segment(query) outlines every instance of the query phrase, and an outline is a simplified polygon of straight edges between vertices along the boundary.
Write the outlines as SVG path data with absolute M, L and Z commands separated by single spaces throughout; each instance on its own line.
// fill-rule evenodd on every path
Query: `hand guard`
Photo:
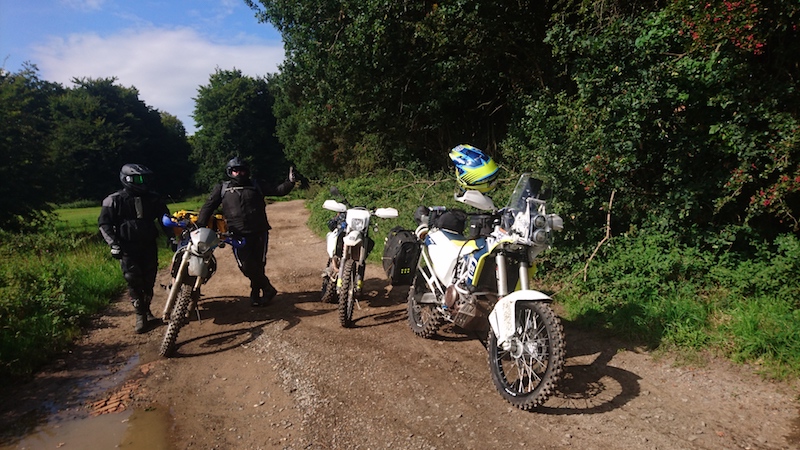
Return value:
M 113 258 L 118 260 L 122 258 L 122 251 L 119 245 L 112 245 L 110 251 L 111 255 Z
M 297 172 L 293 165 L 291 166 L 289 170 L 288 180 L 293 183 L 297 181 Z

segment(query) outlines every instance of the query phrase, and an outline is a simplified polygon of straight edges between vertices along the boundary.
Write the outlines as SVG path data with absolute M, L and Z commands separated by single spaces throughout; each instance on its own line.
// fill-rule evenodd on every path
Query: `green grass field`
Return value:
M 100 211 L 100 206 L 93 207 L 71 208 L 59 208 L 54 211 L 60 220 L 64 222 L 63 229 L 78 231 L 90 231 L 97 228 L 97 222 Z M 182 202 L 174 203 L 168 203 L 167 205 L 170 211 L 184 210 L 199 211 L 205 200 L 206 196 L 199 196 Z

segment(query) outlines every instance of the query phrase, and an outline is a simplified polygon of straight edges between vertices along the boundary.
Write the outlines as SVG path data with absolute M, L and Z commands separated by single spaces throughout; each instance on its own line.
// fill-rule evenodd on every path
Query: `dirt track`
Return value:
M 304 227 L 308 214 L 299 200 L 267 206 L 272 227 L 267 272 L 281 293 L 269 308 L 251 308 L 247 299 L 249 289 L 227 249 L 218 250 L 219 271 L 204 289 L 200 322 L 192 321 L 180 334 L 177 356 L 166 361 L 157 355 L 164 328 L 139 336 L 132 333 L 132 315 L 127 301 L 117 301 L 70 353 L 27 385 L 2 387 L 1 428 L 34 410 L 45 400 L 66 406 L 60 414 L 87 414 L 104 399 L 123 398 L 120 408 L 168 411 L 170 444 L 176 449 L 335 449 L 435 449 L 541 448 L 612 449 L 800 449 L 800 403 L 796 386 L 765 382 L 746 368 L 714 360 L 697 367 L 682 366 L 575 329 L 566 322 L 568 365 L 565 379 L 555 397 L 534 413 L 519 411 L 506 404 L 491 385 L 484 347 L 472 336 L 448 328 L 437 340 L 415 338 L 405 320 L 405 289 L 390 289 L 379 266 L 368 267 L 364 299 L 355 313 L 355 329 L 340 327 L 335 305 L 319 304 L 320 273 L 326 260 L 323 240 Z M 81 397 L 64 386 L 88 376 L 94 380 L 95 391 L 89 401 L 68 400 Z M 159 316 L 165 294 L 163 290 L 154 309 Z

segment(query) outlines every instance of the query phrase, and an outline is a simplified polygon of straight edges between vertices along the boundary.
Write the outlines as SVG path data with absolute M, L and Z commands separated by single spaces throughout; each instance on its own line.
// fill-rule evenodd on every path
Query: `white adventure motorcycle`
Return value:
M 191 310 L 197 310 L 201 286 L 207 282 L 216 271 L 217 263 L 213 254 L 215 249 L 230 244 L 237 248 L 245 244 L 244 238 L 235 238 L 229 233 L 225 232 L 225 222 L 221 215 L 212 216 L 210 227 L 198 227 L 196 223 L 197 213 L 182 210 L 174 213 L 172 217 L 165 214 L 162 218 L 162 223 L 165 227 L 176 228 L 178 234 L 175 254 L 173 256 L 170 269 L 172 279 L 164 309 L 162 320 L 168 323 L 166 331 L 159 352 L 161 356 L 168 357 L 174 353 L 179 331 L 189 320 Z
M 369 236 L 370 217 L 395 218 L 399 215 L 395 208 L 370 208 L 350 205 L 335 186 L 331 190 L 332 195 L 340 198 L 341 202 L 333 199 L 324 200 L 323 208 L 338 213 L 329 223 L 330 232 L 326 235 L 328 262 L 323 274 L 321 301 L 332 302 L 335 293 L 338 298 L 339 319 L 342 326 L 348 328 L 353 326 L 353 310 L 361 293 L 367 258 L 375 243 Z
M 563 221 L 559 215 L 546 213 L 546 202 L 549 190 L 542 189 L 542 181 L 525 174 L 520 178 L 506 207 L 497 211 L 491 199 L 477 191 L 467 191 L 456 200 L 490 213 L 471 215 L 469 239 L 463 235 L 464 223 L 454 226 L 442 225 L 449 212 L 441 208 L 425 208 L 415 216 L 419 225 L 415 232 L 422 246 L 416 275 L 408 294 L 407 310 L 410 327 L 417 336 L 431 338 L 446 321 L 463 329 L 488 332 L 487 347 L 491 377 L 497 390 L 510 403 L 520 409 L 529 410 L 544 403 L 552 394 L 562 375 L 565 359 L 565 343 L 562 325 L 550 305 L 550 296 L 530 288 L 530 277 L 536 256 L 550 245 L 552 232 L 563 230 Z

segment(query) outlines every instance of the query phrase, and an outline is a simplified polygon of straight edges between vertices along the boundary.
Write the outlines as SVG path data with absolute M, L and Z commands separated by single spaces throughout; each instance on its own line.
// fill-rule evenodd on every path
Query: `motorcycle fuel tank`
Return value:
M 463 257 L 478 249 L 475 241 L 466 239 L 460 235 L 440 230 L 427 233 L 425 244 L 432 262 L 434 271 L 437 277 L 445 286 L 449 286 L 452 282 L 455 268 L 459 258 Z

